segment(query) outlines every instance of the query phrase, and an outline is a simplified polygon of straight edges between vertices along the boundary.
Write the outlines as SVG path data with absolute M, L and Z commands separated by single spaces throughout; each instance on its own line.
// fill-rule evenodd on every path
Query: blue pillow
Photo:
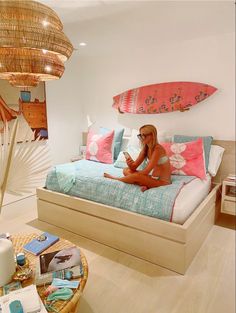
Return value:
M 204 150 L 205 160 L 206 171 L 208 171 L 209 157 L 211 146 L 213 138 L 212 136 L 192 136 L 178 135 L 174 135 L 174 142 L 178 143 L 182 143 L 192 141 L 198 140 L 196 139 L 201 138 L 203 139 Z
M 124 128 L 120 129 L 115 129 L 114 132 L 114 157 L 115 161 L 117 159 L 121 149 L 121 146 L 124 132 Z M 102 135 L 106 134 L 112 130 L 106 128 L 100 127 L 100 131 L 99 131 Z

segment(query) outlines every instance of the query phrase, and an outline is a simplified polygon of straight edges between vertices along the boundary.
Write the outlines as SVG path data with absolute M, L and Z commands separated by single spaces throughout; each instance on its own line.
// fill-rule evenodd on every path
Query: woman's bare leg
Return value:
M 127 167 L 128 168 L 124 168 L 123 171 L 124 176 L 126 176 L 136 173 L 136 171 L 134 171 Z M 105 178 L 116 179 L 116 177 L 107 173 L 104 173 L 104 176 Z
M 128 175 L 136 173 L 138 171 L 134 171 L 127 167 L 128 168 L 124 168 L 123 171 L 124 176 L 128 176 Z
M 104 172 L 104 177 L 109 178 L 116 180 L 121 181 L 125 183 L 131 184 L 135 184 L 140 186 L 144 186 L 148 188 L 153 188 L 166 185 L 169 185 L 170 183 L 163 181 L 154 179 L 151 177 L 147 175 L 141 174 L 137 172 L 138 173 L 131 174 L 127 176 L 119 178 L 120 177 L 115 177 L 109 174 L 105 173 Z
M 114 179 L 115 180 L 119 180 L 118 177 L 113 176 L 107 173 L 104 173 L 104 177 L 107 178 Z
M 134 171 L 127 167 L 128 168 L 124 168 L 123 171 L 124 176 L 127 176 L 136 172 L 138 171 Z M 140 189 L 143 193 L 145 191 L 149 188 L 146 186 L 141 186 Z
M 149 189 L 148 188 L 147 186 L 140 186 L 140 190 L 143 192 L 144 192 Z

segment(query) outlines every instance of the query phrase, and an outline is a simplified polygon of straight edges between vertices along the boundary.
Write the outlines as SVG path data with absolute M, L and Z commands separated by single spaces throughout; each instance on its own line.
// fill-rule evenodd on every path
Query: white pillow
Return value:
M 135 129 L 132 129 L 131 136 L 128 143 L 127 147 L 130 148 L 128 147 L 133 147 L 135 149 L 140 151 L 141 147 L 140 141 L 137 136 L 139 133 L 139 131 Z
M 127 167 L 127 165 L 125 157 L 123 153 L 123 151 L 122 150 L 119 154 L 117 159 L 114 164 L 114 167 L 123 168 Z M 141 151 L 139 147 L 139 150 L 132 146 L 128 147 L 125 151 L 127 151 L 128 152 L 133 160 L 136 160 L 139 155 L 140 151 Z M 146 161 L 144 160 L 141 165 L 137 168 L 137 170 L 141 170 L 145 168 L 146 164 Z
M 121 147 L 121 150 L 119 151 L 127 151 L 128 141 L 129 143 L 130 137 L 131 136 L 127 137 L 123 136 Z
M 216 176 L 218 170 L 222 160 L 223 154 L 225 150 L 223 147 L 216 145 L 211 145 L 211 147 L 209 157 L 208 171 L 213 177 Z

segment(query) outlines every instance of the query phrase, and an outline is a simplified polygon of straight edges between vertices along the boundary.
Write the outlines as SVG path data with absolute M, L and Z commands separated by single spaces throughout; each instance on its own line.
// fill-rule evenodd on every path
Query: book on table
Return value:
M 46 273 L 59 271 L 76 266 L 77 266 L 81 263 L 80 252 L 79 248 L 74 246 L 73 247 L 67 248 L 61 250 L 43 254 L 42 253 L 39 257 L 40 269 L 40 273 L 42 274 Z
M 37 286 L 41 286 L 47 284 L 51 284 L 54 278 L 67 279 L 75 279 L 83 277 L 84 274 L 82 262 L 80 262 L 80 264 L 76 266 L 58 271 L 54 272 L 49 272 L 42 274 L 41 273 L 40 264 L 39 260 L 36 264 L 35 271 L 35 283 Z
M 59 237 L 46 232 L 45 232 L 29 242 L 23 246 L 23 248 L 24 250 L 33 254 L 37 256 L 38 255 L 51 246 L 59 240 Z
M 0 312 L 5 313 L 10 313 L 9 305 L 14 301 L 16 300 L 20 301 L 23 308 L 23 312 L 32 313 L 45 313 L 47 312 L 39 296 L 35 285 L 31 285 L 24 288 L 13 291 L 8 294 L 1 297 L 0 298 L 0 304 L 1 310 Z

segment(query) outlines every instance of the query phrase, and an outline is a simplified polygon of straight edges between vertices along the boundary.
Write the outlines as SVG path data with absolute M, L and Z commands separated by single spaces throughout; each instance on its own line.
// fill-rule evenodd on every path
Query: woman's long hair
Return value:
M 157 130 L 155 126 L 148 124 L 147 125 L 143 125 L 139 130 L 140 134 L 142 129 L 147 134 L 152 134 L 152 141 L 150 146 L 152 150 L 153 150 L 157 143 L 158 143 L 157 134 Z M 142 147 L 146 146 L 146 154 L 148 150 L 148 147 L 145 145 L 144 145 L 142 141 L 141 142 Z

